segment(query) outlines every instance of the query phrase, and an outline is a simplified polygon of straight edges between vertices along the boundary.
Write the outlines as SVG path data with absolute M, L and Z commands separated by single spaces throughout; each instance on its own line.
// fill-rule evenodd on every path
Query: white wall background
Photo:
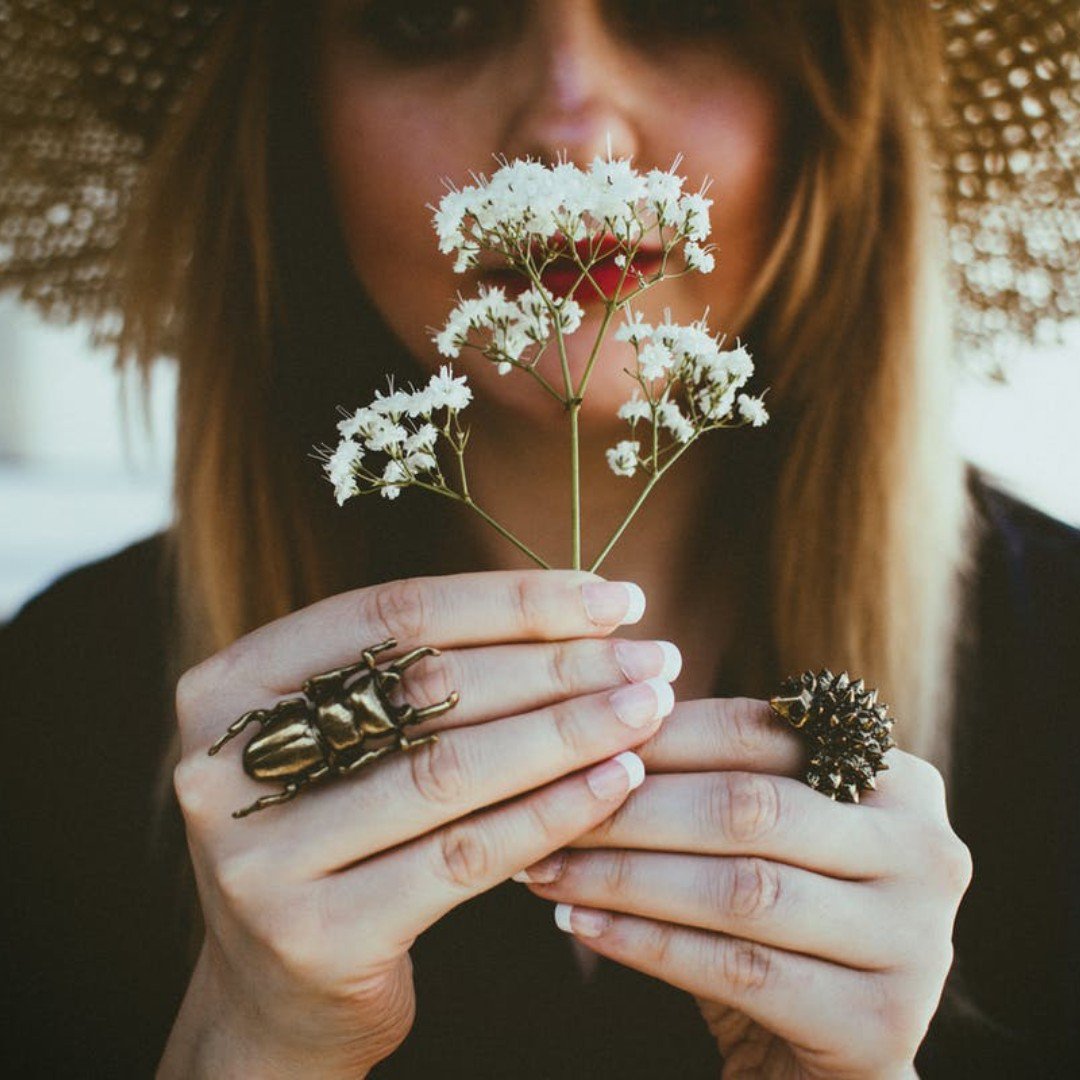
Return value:
M 156 374 L 152 398 L 153 431 L 146 433 L 133 395 L 126 424 L 120 381 L 111 369 L 108 357 L 89 349 L 83 329 L 49 327 L 9 298 L 0 298 L 0 620 L 10 616 L 22 602 L 66 569 L 115 550 L 162 527 L 169 518 L 174 373 L 165 367 Z M 1072 327 L 1066 346 L 1019 358 L 1005 386 L 967 377 L 960 386 L 955 419 L 957 437 L 969 458 L 991 469 L 1008 487 L 1055 516 L 1080 525 L 1080 327 Z

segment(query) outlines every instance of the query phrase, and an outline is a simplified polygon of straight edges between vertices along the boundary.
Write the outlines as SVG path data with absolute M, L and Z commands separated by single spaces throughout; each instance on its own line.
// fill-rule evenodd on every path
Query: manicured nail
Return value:
M 596 624 L 606 626 L 637 623 L 644 613 L 646 601 L 644 593 L 639 586 L 631 582 L 589 582 L 581 587 L 584 606 L 589 617 Z
M 674 706 L 674 693 L 669 683 L 662 678 L 654 677 L 639 683 L 635 683 L 619 688 L 609 695 L 609 700 L 617 716 L 626 724 L 634 728 L 642 727 L 660 717 L 668 716 Z
M 620 669 L 629 681 L 636 682 L 654 676 L 670 681 L 676 678 L 681 671 L 682 663 L 681 653 L 673 643 L 665 641 L 620 641 L 614 645 L 615 656 Z
M 566 862 L 566 853 L 561 851 L 554 853 L 516 873 L 511 877 L 514 881 L 524 883 L 537 883 L 546 884 L 556 881 L 561 875 Z
M 610 924 L 611 918 L 609 914 L 597 910 L 579 907 L 564 903 L 558 903 L 554 911 L 554 918 L 557 926 L 565 932 L 591 938 L 599 936 Z
M 605 799 L 617 797 L 635 789 L 643 782 L 645 775 L 644 764 L 638 755 L 631 751 L 626 751 L 590 769 L 586 776 L 586 781 L 596 798 Z

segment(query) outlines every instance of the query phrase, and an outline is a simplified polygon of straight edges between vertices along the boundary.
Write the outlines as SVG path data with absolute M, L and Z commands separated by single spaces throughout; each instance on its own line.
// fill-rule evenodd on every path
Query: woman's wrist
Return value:
M 211 973 L 204 949 L 200 954 L 156 1073 L 157 1080 L 193 1080 L 204 1077 L 240 1076 L 268 1080 L 302 1075 L 307 1078 L 363 1080 L 370 1069 L 349 1062 L 331 1063 L 315 1049 L 286 1046 L 252 1030 Z

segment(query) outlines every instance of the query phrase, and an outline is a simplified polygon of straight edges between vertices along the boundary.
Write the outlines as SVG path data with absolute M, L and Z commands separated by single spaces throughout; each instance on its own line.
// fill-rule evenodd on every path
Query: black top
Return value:
M 64 576 L 27 604 L 1 635 L 4 766 L 0 804 L 4 843 L 0 920 L 6 956 L 0 1058 L 9 1076 L 149 1076 L 158 1061 L 188 979 L 190 925 L 176 886 L 184 840 L 175 803 L 154 844 L 150 807 L 172 715 L 171 690 L 164 685 L 164 630 L 170 615 L 160 536 Z M 917 1061 L 923 1078 L 1080 1076 L 1077 979 L 1080 963 L 1080 765 L 1070 679 L 1080 670 L 1080 532 L 990 487 L 973 473 L 973 492 L 985 522 L 971 611 L 978 634 L 961 670 L 962 701 L 950 803 L 953 826 L 974 852 L 975 878 L 957 919 L 955 976 L 964 992 L 947 994 Z M 371 1074 L 378 1080 L 421 1077 L 718 1078 L 720 1055 L 690 995 L 600 956 L 593 979 L 581 979 L 569 938 L 554 926 L 551 904 L 510 881 L 453 911 L 418 939 L 412 952 L 418 1003 L 416 1024 L 403 1046 Z

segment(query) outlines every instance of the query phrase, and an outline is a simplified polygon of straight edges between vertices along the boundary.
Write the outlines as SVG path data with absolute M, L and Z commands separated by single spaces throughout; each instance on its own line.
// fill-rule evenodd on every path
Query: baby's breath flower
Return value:
M 704 273 L 711 273 L 715 267 L 715 259 L 713 255 L 702 248 L 698 243 L 692 241 L 687 243 L 684 248 L 684 253 L 687 265 L 689 269 Z
M 743 393 L 738 395 L 738 405 L 740 413 L 744 419 L 748 420 L 755 427 L 759 427 L 768 422 L 769 416 L 761 398 L 755 397 Z
M 650 420 L 653 413 L 648 402 L 641 398 L 639 393 L 635 391 L 632 397 L 620 407 L 617 414 L 619 418 L 628 421 L 633 425 L 639 420 Z
M 710 231 L 709 208 L 712 204 L 713 200 L 705 198 L 703 194 L 685 194 L 680 200 L 679 207 L 682 217 L 680 231 L 692 242 L 700 243 L 706 239 Z
M 465 408 L 472 399 L 472 392 L 465 376 L 455 377 L 451 365 L 441 365 L 439 372 L 431 377 L 427 388 L 432 411 L 442 408 L 446 408 L 452 411 L 459 411 Z
M 663 344 L 653 341 L 643 346 L 638 355 L 642 377 L 648 380 L 663 378 L 672 366 L 674 358 L 670 349 Z
M 363 457 L 363 447 L 347 438 L 341 442 L 324 464 L 324 469 L 335 489 L 335 496 L 340 507 L 348 498 L 358 493 L 358 488 L 353 470 Z
M 638 441 L 622 440 L 614 447 L 606 451 L 607 462 L 612 471 L 618 476 L 632 477 L 638 468 L 640 444 Z
M 387 464 L 382 475 L 383 484 L 388 485 L 381 487 L 381 495 L 388 499 L 395 499 L 400 495 L 401 487 L 397 482 L 407 479 L 408 475 L 407 470 L 401 461 L 392 458 Z
M 614 336 L 614 340 L 629 342 L 637 348 L 650 338 L 653 332 L 653 327 L 643 321 L 643 316 L 641 312 L 631 312 L 627 310 L 625 322 L 616 329 Z
M 694 437 L 695 432 L 693 424 L 683 415 L 677 403 L 669 400 L 660 403 L 657 408 L 658 419 L 672 434 L 680 443 L 686 443 Z
M 420 451 L 429 450 L 434 446 L 438 436 L 438 430 L 430 423 L 425 423 L 406 439 L 403 444 L 403 449 L 406 454 L 413 454 Z

